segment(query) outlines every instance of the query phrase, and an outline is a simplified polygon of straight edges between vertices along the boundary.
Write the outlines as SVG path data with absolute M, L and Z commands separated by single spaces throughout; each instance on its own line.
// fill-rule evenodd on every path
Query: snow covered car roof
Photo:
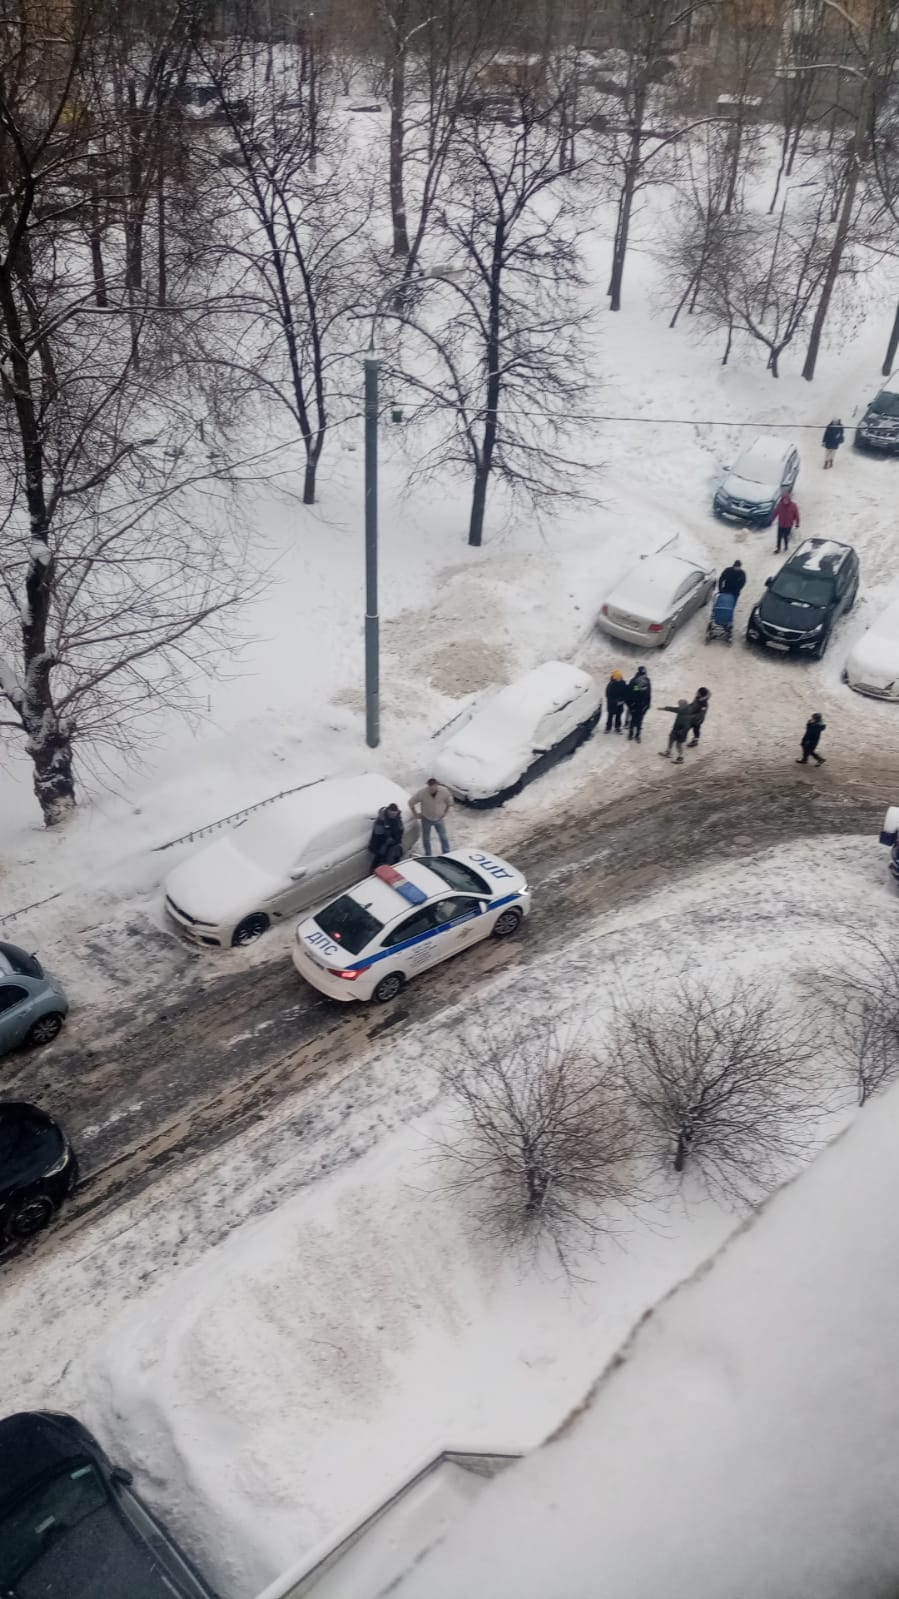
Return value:
M 446 744 L 434 764 L 434 776 L 456 791 L 478 797 L 495 793 L 517 781 L 534 759 L 534 735 L 544 717 L 572 702 L 579 701 L 584 717 L 574 716 L 571 724 L 590 715 L 601 704 L 601 690 L 589 673 L 567 663 L 550 660 L 495 693 Z
M 634 567 L 630 569 L 606 597 L 606 603 L 614 606 L 616 610 L 628 611 L 648 620 L 662 621 L 670 613 L 677 590 L 691 571 L 707 577 L 712 569 L 684 557 L 664 552 L 647 556 Z
M 852 547 L 832 540 L 812 538 L 804 540 L 790 558 L 788 563 L 791 568 L 806 571 L 827 571 L 834 574 L 852 553 Z
M 769 481 L 768 473 L 779 479 L 779 474 L 785 459 L 792 447 L 788 442 L 771 435 L 760 435 L 741 452 L 732 469 L 733 474 L 754 481 Z M 753 477 L 749 470 L 750 467 L 765 472 L 766 476 L 762 478 Z
M 871 690 L 886 697 L 899 699 L 899 598 L 895 598 L 880 614 L 852 648 L 846 661 L 846 677 L 851 686 L 861 690 Z

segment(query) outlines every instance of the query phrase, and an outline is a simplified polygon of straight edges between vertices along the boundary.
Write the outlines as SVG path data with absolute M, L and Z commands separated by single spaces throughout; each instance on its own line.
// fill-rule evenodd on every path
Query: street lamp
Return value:
M 369 748 L 376 748 L 380 741 L 378 572 L 378 443 L 380 356 L 375 351 L 375 331 L 385 300 L 396 296 L 406 285 L 392 284 L 378 299 L 373 312 L 368 346 L 364 359 L 364 496 L 365 518 L 365 695 L 366 743 Z M 418 272 L 410 284 L 417 285 L 422 279 L 430 281 L 452 281 L 460 275 L 458 269 L 439 266 Z

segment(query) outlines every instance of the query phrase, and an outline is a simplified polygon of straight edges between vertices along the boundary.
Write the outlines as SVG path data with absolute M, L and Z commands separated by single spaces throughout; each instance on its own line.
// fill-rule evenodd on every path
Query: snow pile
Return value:
M 547 1445 L 490 1487 L 466 1518 L 397 1590 L 402 1599 L 444 1599 L 476 1590 L 481 1599 L 595 1599 L 601 1594 L 623 1599 L 822 1599 L 893 1596 L 899 1586 L 899 1391 L 895 1378 L 895 1330 L 899 1322 L 899 1167 L 899 1089 L 864 1112 L 854 1126 L 799 1181 L 773 1199 L 754 1224 L 731 1240 L 715 1260 L 647 1318 L 624 1355 Z

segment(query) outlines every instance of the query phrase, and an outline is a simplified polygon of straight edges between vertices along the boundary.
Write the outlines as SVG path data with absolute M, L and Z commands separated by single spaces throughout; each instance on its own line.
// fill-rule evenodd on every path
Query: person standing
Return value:
M 814 713 L 806 724 L 805 732 L 801 741 L 802 756 L 797 760 L 797 764 L 807 764 L 810 755 L 819 767 L 826 759 L 817 753 L 817 747 L 826 725 L 820 713 Z
M 684 759 L 683 751 L 691 725 L 691 704 L 683 697 L 678 702 L 677 707 L 665 706 L 661 709 L 674 713 L 675 719 L 670 733 L 666 750 L 658 753 L 664 758 L 672 758 L 672 748 L 676 749 L 675 764 L 682 764 Z
M 410 803 L 413 815 L 421 820 L 422 824 L 424 852 L 426 856 L 432 855 L 431 844 L 431 832 L 435 829 L 444 854 L 450 849 L 445 821 L 453 802 L 453 797 L 449 789 L 433 777 L 429 777 L 424 787 L 411 796 Z
M 643 720 L 651 704 L 651 683 L 645 668 L 641 665 L 634 676 L 627 685 L 628 725 L 628 739 L 640 743 Z
M 691 737 L 686 747 L 694 748 L 698 745 L 702 726 L 708 711 L 710 696 L 710 691 L 705 687 L 700 687 L 690 705 L 690 729 Z
M 395 802 L 379 809 L 374 822 L 369 845 L 373 870 L 382 865 L 394 865 L 402 859 L 404 831 L 402 814 Z
M 616 733 L 622 733 L 622 718 L 627 700 L 627 689 L 621 671 L 616 669 L 612 672 L 605 691 L 607 714 L 605 733 L 610 733 L 614 724 Z
M 736 603 L 746 582 L 746 575 L 741 562 L 738 558 L 721 572 L 718 582 L 718 592 L 733 595 Z
M 836 450 L 844 443 L 844 430 L 840 419 L 830 421 L 824 432 L 822 441 L 825 453 L 824 469 L 833 468 Z
M 792 497 L 789 489 L 785 489 L 782 494 L 776 506 L 775 515 L 777 523 L 777 541 L 775 553 L 788 549 L 793 528 L 800 529 L 800 515 L 798 506 Z

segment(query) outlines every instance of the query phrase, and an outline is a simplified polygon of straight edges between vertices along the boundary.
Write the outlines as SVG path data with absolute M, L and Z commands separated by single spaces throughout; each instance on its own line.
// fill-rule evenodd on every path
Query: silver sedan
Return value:
M 681 556 L 660 552 L 645 557 L 620 580 L 601 607 L 598 618 L 598 627 L 615 637 L 646 647 L 665 647 L 677 629 L 693 614 L 706 604 L 714 592 L 716 584 L 715 571 Z

